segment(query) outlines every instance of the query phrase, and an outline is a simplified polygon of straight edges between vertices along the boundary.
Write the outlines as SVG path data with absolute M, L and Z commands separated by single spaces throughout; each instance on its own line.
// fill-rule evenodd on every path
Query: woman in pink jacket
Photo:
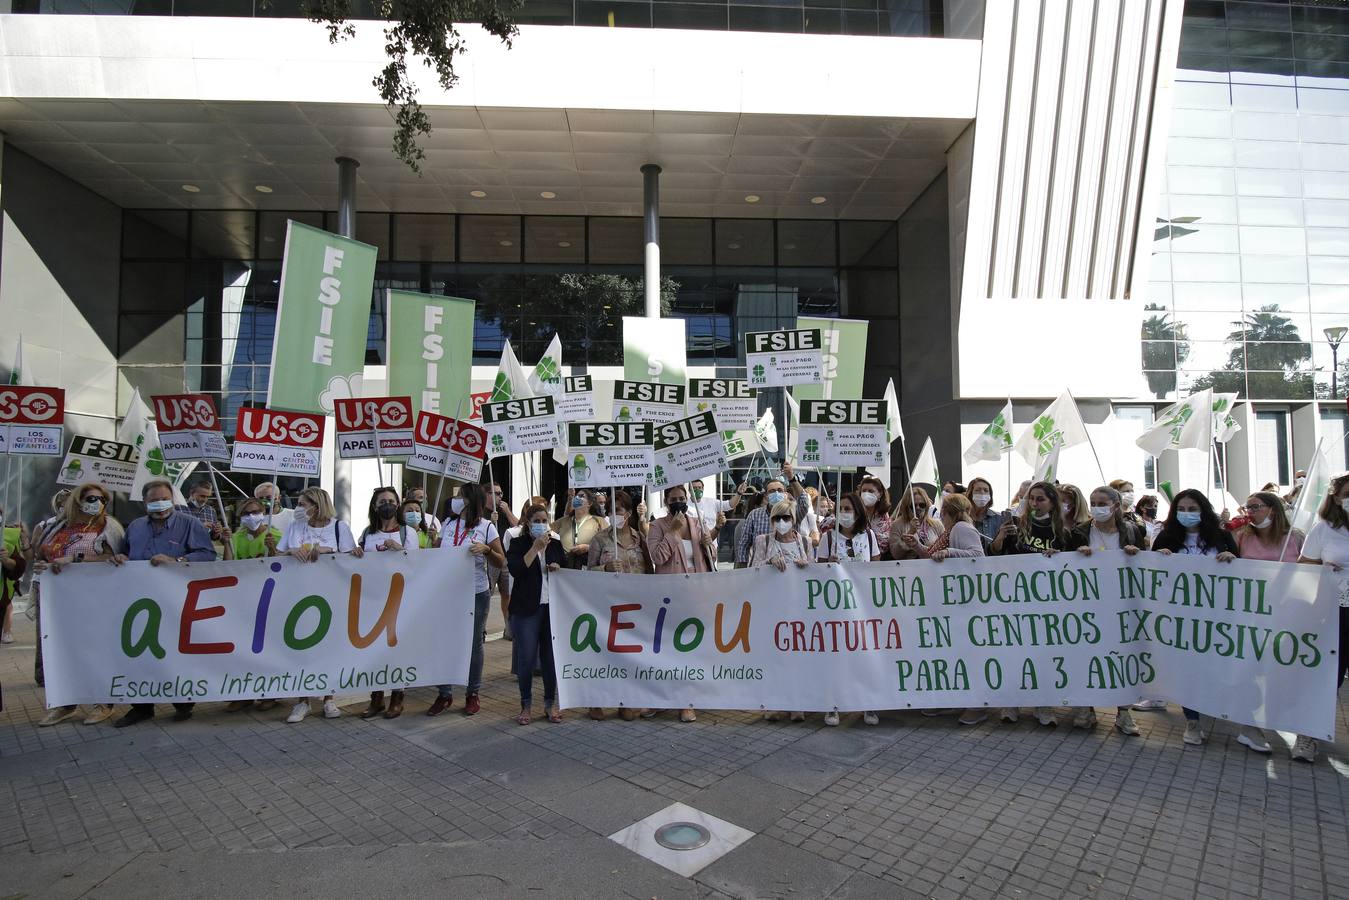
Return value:
M 710 572 L 713 568 L 712 546 L 719 529 L 704 532 L 697 516 L 688 516 L 687 490 L 680 484 L 665 490 L 666 515 L 651 523 L 646 538 L 650 557 L 656 574 L 678 574 Z M 696 722 L 696 714 L 692 706 L 680 709 L 680 721 L 685 722 Z M 641 714 L 645 718 L 654 715 L 654 711 L 644 709 Z

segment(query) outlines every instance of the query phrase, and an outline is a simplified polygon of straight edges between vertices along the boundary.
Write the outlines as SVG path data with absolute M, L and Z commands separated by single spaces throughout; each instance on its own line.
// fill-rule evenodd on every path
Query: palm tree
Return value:
M 1290 399 L 1308 399 L 1312 397 L 1314 376 L 1306 368 L 1311 359 L 1311 345 L 1302 341 L 1296 325 L 1292 320 L 1280 314 L 1277 304 L 1263 306 L 1232 323 L 1235 329 L 1225 339 L 1234 346 L 1225 367 L 1195 381 L 1194 390 L 1200 390 L 1211 387 L 1219 391 L 1236 392 L 1242 397 Z
M 1142 358 L 1145 375 L 1150 388 L 1158 399 L 1162 399 L 1175 390 L 1177 382 L 1176 371 L 1189 355 L 1190 349 L 1184 324 L 1174 321 L 1163 306 L 1153 303 L 1144 306 L 1145 311 L 1159 312 L 1163 314 L 1149 316 L 1142 322 Z

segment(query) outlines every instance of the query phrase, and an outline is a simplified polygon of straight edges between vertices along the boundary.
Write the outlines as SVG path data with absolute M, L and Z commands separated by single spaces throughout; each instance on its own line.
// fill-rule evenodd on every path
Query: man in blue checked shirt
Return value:
M 158 480 L 145 483 L 141 494 L 148 514 L 130 523 L 126 531 L 128 554 L 113 556 L 113 562 L 119 566 L 129 560 L 146 560 L 153 566 L 190 562 L 213 562 L 217 557 L 207 527 L 186 512 L 174 508 L 172 484 L 167 481 Z M 114 726 L 120 728 L 136 724 L 154 717 L 154 705 L 150 703 L 135 704 Z M 191 718 L 195 703 L 175 703 L 175 721 L 184 721 Z

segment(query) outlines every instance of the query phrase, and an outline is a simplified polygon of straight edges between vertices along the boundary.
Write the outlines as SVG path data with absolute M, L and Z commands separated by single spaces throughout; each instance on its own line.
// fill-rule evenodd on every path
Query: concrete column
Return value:
M 342 237 L 355 238 L 356 204 L 356 172 L 360 162 L 347 157 L 339 157 L 335 159 L 338 169 L 338 194 L 337 233 Z M 333 483 L 332 497 L 338 518 L 344 521 L 351 521 L 352 463 L 338 458 L 334 442 L 332 459 Z M 335 425 L 330 416 L 326 430 L 331 433 Z M 325 453 L 329 449 L 325 441 Z
M 644 279 L 645 315 L 650 318 L 660 318 L 660 262 L 659 229 L 659 187 L 660 165 L 648 164 L 641 167 L 643 184 Z

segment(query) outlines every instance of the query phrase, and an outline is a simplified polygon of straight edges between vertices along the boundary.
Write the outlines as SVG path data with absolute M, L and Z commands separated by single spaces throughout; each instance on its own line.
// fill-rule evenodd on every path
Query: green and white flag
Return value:
M 1062 441 L 1055 440 L 1052 447 L 1048 453 L 1041 457 L 1035 468 L 1032 479 L 1033 483 L 1038 482 L 1052 482 L 1056 480 L 1059 467 L 1059 456 L 1063 445 Z
M 1071 447 L 1088 441 L 1088 434 L 1076 403 L 1069 392 L 1065 391 L 1029 425 L 1016 442 L 1013 449 L 1032 467 L 1038 468 L 1043 460 L 1054 448 L 1056 441 L 1064 447 Z
M 390 289 L 386 302 L 389 395 L 411 396 L 414 413 L 424 411 L 446 416 L 468 416 L 475 302 L 465 299 Z
M 563 390 L 561 369 L 562 347 L 559 335 L 555 333 L 545 352 L 529 375 L 528 380 L 529 387 L 533 396 L 549 395 L 556 396 Z
M 1212 389 L 1206 389 L 1164 409 L 1150 428 L 1136 440 L 1136 445 L 1155 457 L 1168 450 L 1196 449 L 1208 452 L 1214 436 L 1214 397 Z
M 756 424 L 754 429 L 756 437 L 763 450 L 768 453 L 776 453 L 778 449 L 778 435 L 773 412 L 771 408 L 765 411 Z
M 681 319 L 634 317 L 623 317 L 624 365 L 624 380 L 681 385 L 685 385 L 686 355 L 685 321 Z
M 784 392 L 788 413 L 788 425 L 786 447 L 784 458 L 784 462 L 796 465 L 798 461 L 800 438 L 800 405 L 790 392 Z
M 1233 414 L 1238 397 L 1237 393 L 1215 393 L 1213 397 L 1214 433 L 1214 439 L 1221 443 L 1227 443 L 1242 427 Z
M 968 465 L 980 460 L 989 461 L 997 461 L 1012 448 L 1013 411 L 1010 399 L 998 414 L 964 453 L 964 460 Z
M 118 442 L 131 445 L 137 448 L 136 471 L 128 492 L 130 499 L 139 500 L 143 485 L 152 480 L 168 480 L 175 485 L 175 502 L 182 502 L 179 487 L 196 467 L 197 462 L 166 462 L 163 458 L 157 426 L 151 416 L 150 410 L 136 389 L 129 405 L 126 415 L 117 431 L 116 438 Z
M 762 449 L 753 430 L 722 431 L 723 450 L 728 461 L 756 454 Z
M 918 457 L 911 470 L 911 482 L 924 485 L 932 485 L 940 489 L 942 482 L 935 455 L 935 451 L 930 436 L 925 441 Z
M 819 317 L 798 317 L 796 325 L 797 329 L 819 329 L 823 353 L 823 375 L 821 383 L 796 384 L 791 391 L 797 400 L 816 399 L 862 399 L 869 321 Z
M 1305 535 L 1316 522 L 1319 506 L 1328 494 L 1333 473 L 1324 449 L 1325 438 L 1318 443 L 1314 453 L 1306 469 L 1306 479 L 1298 495 L 1290 520 L 1293 527 Z
M 508 338 L 504 344 L 498 371 L 491 396 L 488 401 L 494 403 L 517 399 L 527 399 L 534 396 L 529 385 L 529 381 L 512 348 Z
M 880 459 L 868 467 L 867 474 L 878 479 L 888 488 L 891 481 L 892 464 L 891 447 L 894 441 L 904 437 L 898 399 L 893 379 L 890 378 L 883 397 L 886 410 L 886 445 Z
M 293 221 L 289 221 L 281 273 L 267 405 L 276 409 L 332 414 L 337 399 L 359 398 L 365 361 L 377 248 Z

